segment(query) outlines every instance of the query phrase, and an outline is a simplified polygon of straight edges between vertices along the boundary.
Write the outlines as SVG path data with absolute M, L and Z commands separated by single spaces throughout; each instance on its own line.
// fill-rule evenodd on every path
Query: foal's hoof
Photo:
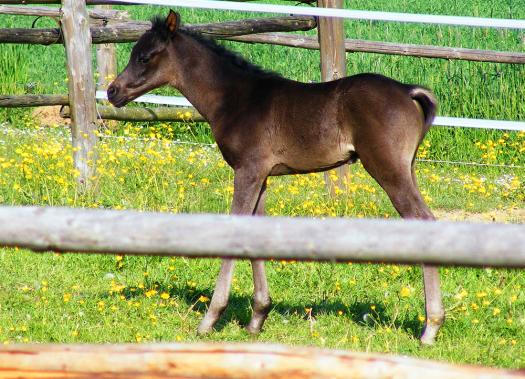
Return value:
M 213 330 L 213 323 L 211 323 L 203 319 L 200 324 L 197 330 L 197 334 L 202 336 L 205 335 L 210 334 Z
M 248 325 L 244 329 L 253 335 L 259 334 L 261 331 L 264 323 L 267 317 L 268 312 L 266 311 L 258 314 L 254 314 Z
M 433 345 L 435 342 L 435 337 L 431 337 L 424 335 L 423 334 L 420 338 L 420 342 L 422 345 L 429 346 Z
M 431 345 L 435 343 L 436 337 L 444 321 L 444 311 L 435 316 L 428 317 L 425 324 L 420 340 L 421 344 L 426 345 Z
M 421 338 L 420 336 L 420 341 L 422 345 L 426 345 L 429 346 L 434 344 L 435 342 L 439 327 L 426 327 L 423 332 Z
M 203 328 L 199 327 L 197 330 L 197 334 L 200 336 L 204 336 L 210 334 L 212 332 L 212 328 Z
M 262 328 L 262 325 L 252 325 L 252 322 L 245 327 L 245 330 L 252 335 L 256 335 L 260 333 Z

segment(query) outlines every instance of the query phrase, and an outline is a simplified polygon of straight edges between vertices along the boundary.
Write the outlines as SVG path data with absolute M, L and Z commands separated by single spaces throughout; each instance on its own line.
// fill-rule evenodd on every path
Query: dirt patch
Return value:
M 495 222 L 502 223 L 525 223 L 525 209 L 510 209 L 508 210 L 492 210 L 487 212 L 477 213 L 460 210 L 449 211 L 441 210 L 434 210 L 433 212 L 439 220 L 458 221 L 478 222 L 485 223 Z
M 65 119 L 60 116 L 60 110 L 61 106 L 48 106 L 46 107 L 41 107 L 35 108 L 33 112 L 32 111 L 32 116 L 36 123 L 42 126 L 50 126 L 69 125 L 69 119 Z

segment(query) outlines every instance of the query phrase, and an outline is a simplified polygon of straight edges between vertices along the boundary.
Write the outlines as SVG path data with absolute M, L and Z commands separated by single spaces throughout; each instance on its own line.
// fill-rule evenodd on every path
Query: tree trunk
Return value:
M 69 104 L 71 111 L 71 123 L 74 165 L 78 173 L 78 183 L 80 191 L 86 191 L 90 186 L 90 179 L 94 175 L 96 160 L 95 148 L 97 138 L 95 134 L 96 126 L 95 89 L 91 59 L 91 39 L 88 16 L 85 4 L 77 0 L 62 0 L 62 32 L 64 36 L 67 64 L 69 99 Z

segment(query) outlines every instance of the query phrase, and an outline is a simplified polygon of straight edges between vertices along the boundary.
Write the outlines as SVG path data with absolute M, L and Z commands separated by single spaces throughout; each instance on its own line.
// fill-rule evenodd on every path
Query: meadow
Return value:
M 0 249 L 0 343 L 59 342 L 256 341 L 405 354 L 432 359 L 516 368 L 525 366 L 525 278 L 519 270 L 442 268 L 442 289 L 447 318 L 435 346 L 421 348 L 417 338 L 422 326 L 424 304 L 420 268 L 411 266 L 351 264 L 317 264 L 280 261 L 267 262 L 267 270 L 274 306 L 260 336 L 252 337 L 242 329 L 250 316 L 251 272 L 248 262 L 239 262 L 235 275 L 230 306 L 214 334 L 201 338 L 194 333 L 211 296 L 219 261 L 119 256 L 85 256 L 70 254 L 36 254 L 22 249 Z M 101 123 L 95 190 L 84 194 L 76 192 L 69 131 L 61 124 L 44 125 L 30 110 L 0 110 L 0 205 L 42 205 L 185 212 L 228 213 L 233 187 L 232 172 L 222 160 L 206 125 L 191 122 L 143 124 Z M 455 165 L 424 161 L 418 162 L 417 174 L 424 197 L 435 213 L 447 219 L 453 213 L 506 215 L 504 222 L 523 222 L 525 149 L 525 133 L 433 127 L 417 154 L 420 159 L 476 162 L 485 166 Z M 410 58 L 354 53 L 347 55 L 348 73 L 379 72 L 406 82 L 421 83 L 433 89 L 440 101 L 440 115 L 517 120 L 525 120 L 525 70 L 524 66 Z M 271 216 L 398 218 L 386 195 L 357 163 L 346 187 L 337 188 L 333 198 L 327 194 L 322 173 L 270 179 L 266 211 Z M 517 32 L 365 22 L 346 22 L 347 37 L 476 48 L 524 51 L 524 35 Z M 66 89 L 63 47 L 0 45 L 0 93 L 64 93 Z M 446 1 L 430 3 L 414 1 L 355 0 L 347 8 L 496 17 L 525 18 L 524 1 Z M 273 46 L 227 43 L 255 63 L 300 81 L 319 80 L 319 53 Z M 254 15 L 180 9 L 184 22 L 193 23 L 250 17 Z M 127 7 L 135 18 L 148 19 L 159 8 Z M 0 17 L 2 27 L 28 25 L 34 20 L 26 18 Z M 125 66 L 131 45 L 119 45 L 119 66 Z M 54 25 L 52 21 L 38 20 L 38 27 Z M 170 94 L 175 91 L 163 89 L 157 93 Z

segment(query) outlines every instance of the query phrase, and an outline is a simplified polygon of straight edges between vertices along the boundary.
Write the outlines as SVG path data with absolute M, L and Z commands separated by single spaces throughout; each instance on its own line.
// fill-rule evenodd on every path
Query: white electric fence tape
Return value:
M 123 1 L 114 0 L 115 4 L 120 3 L 152 5 L 193 8 L 224 10 L 230 10 L 251 12 L 320 16 L 324 16 L 357 20 L 367 20 L 401 22 L 454 25 L 461 26 L 470 26 L 494 28 L 521 29 L 525 29 L 525 20 L 513 19 L 501 19 L 457 16 L 435 15 L 356 10 L 297 6 L 267 4 L 211 0 L 121 0 Z
M 461 118 L 451 117 L 436 117 L 434 121 L 434 125 L 445 126 L 465 127 L 472 128 L 493 129 L 519 131 L 525 131 L 525 122 L 515 121 L 492 120 Z M 177 97 L 154 95 L 144 95 L 134 100 L 136 102 L 148 103 L 160 105 L 171 105 L 188 107 L 193 105 L 184 97 Z M 97 99 L 107 99 L 107 94 L 103 91 L 97 91 L 96 96 Z

